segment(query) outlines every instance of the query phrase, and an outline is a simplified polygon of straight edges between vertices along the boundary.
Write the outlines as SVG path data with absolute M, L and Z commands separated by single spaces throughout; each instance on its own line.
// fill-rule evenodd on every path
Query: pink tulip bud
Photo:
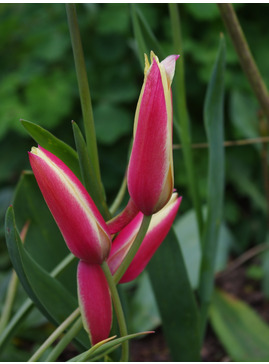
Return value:
M 177 192 L 173 194 L 166 206 L 157 213 L 152 216 L 148 231 L 139 249 L 127 270 L 120 281 L 120 283 L 128 282 L 136 278 L 144 269 L 153 255 L 165 238 L 171 227 L 176 216 L 182 197 L 178 198 Z M 143 214 L 140 212 L 118 235 L 113 242 L 112 247 L 107 262 L 113 275 L 116 272 L 130 248 L 136 237 L 142 222 Z
M 174 185 L 172 145 L 172 100 L 171 85 L 175 69 L 175 63 L 179 56 L 175 55 L 171 55 L 161 62 L 153 52 L 151 52 L 151 66 L 145 55 L 145 72 L 144 83 L 139 98 L 135 116 L 134 127 L 134 141 L 128 169 L 127 180 L 129 193 L 135 204 L 143 214 L 148 215 L 155 213 L 165 206 L 172 194 Z
M 94 345 L 100 341 L 107 339 L 110 332 L 112 320 L 112 309 L 110 293 L 106 278 L 100 265 L 85 263 L 87 262 L 80 261 L 78 265 L 77 277 L 78 283 L 78 293 L 80 309 L 85 330 L 88 332 L 92 345 Z
M 100 264 L 105 260 L 109 253 L 111 245 L 111 240 L 109 232 L 105 222 L 88 193 L 80 181 L 66 165 L 58 158 L 50 152 L 39 146 L 38 148 L 33 147 L 29 155 L 30 163 L 39 187 L 48 206 L 65 240 L 68 247 L 73 254 L 79 258 L 93 264 Z

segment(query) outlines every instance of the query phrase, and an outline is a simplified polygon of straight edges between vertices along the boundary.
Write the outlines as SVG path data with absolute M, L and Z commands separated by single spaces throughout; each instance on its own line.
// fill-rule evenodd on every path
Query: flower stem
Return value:
M 106 277 L 110 290 L 114 307 L 117 318 L 118 323 L 121 336 L 122 337 L 128 335 L 127 328 L 123 311 L 121 303 L 114 279 L 106 262 L 102 262 L 102 268 Z M 127 340 L 122 343 L 122 352 L 121 361 L 125 362 L 128 361 L 129 355 L 129 345 L 128 340 Z
M 17 291 L 18 283 L 18 278 L 16 273 L 13 269 L 12 272 L 5 302 L 2 312 L 0 320 L 0 333 L 2 333 L 6 326 L 9 320 L 15 296 Z
M 30 362 L 34 362 L 38 360 L 41 356 L 52 344 L 64 331 L 79 315 L 80 311 L 78 307 L 70 316 L 68 316 L 66 320 L 59 326 L 57 328 L 47 339 L 39 348 L 28 361 Z
M 48 362 L 55 362 L 56 360 L 66 347 L 77 335 L 82 328 L 83 326 L 81 317 L 80 316 L 71 328 L 63 337 L 54 348 L 48 356 L 45 361 Z
M 242 29 L 235 12 L 232 4 L 223 3 L 218 5 L 221 15 L 228 32 L 229 32 L 232 41 L 240 61 L 242 67 L 255 94 L 266 117 L 269 123 L 269 96 L 268 91 L 253 57 Z
M 112 216 L 116 213 L 123 199 L 124 195 L 126 191 L 127 181 L 126 174 L 124 177 L 121 185 L 117 195 L 110 208 L 109 209 Z
M 80 97 L 82 111 L 87 145 L 89 156 L 93 166 L 98 182 L 101 183 L 101 179 L 97 146 L 93 115 L 91 99 L 84 56 L 79 29 L 76 12 L 75 4 L 67 3 L 66 8 L 67 16 L 73 51 L 74 58 L 77 77 Z
M 148 216 L 144 215 L 141 226 L 135 239 L 132 245 L 118 269 L 115 273 L 113 277 L 116 284 L 118 283 L 126 271 L 138 250 L 147 232 L 151 219 L 152 215 Z

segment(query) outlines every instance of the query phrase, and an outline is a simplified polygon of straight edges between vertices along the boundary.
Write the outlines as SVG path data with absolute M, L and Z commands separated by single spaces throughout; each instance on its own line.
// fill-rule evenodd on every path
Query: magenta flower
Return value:
M 134 279 L 143 271 L 153 255 L 165 238 L 171 227 L 176 216 L 182 197 L 178 198 L 177 192 L 173 194 L 166 206 L 157 213 L 153 215 L 148 231 L 139 249 L 127 270 L 120 281 L 120 283 L 128 282 Z M 114 240 L 112 246 L 107 262 L 113 275 L 116 272 L 130 248 L 135 239 L 142 222 L 143 214 L 140 212 L 117 236 Z
M 179 56 L 175 55 L 171 55 L 160 63 L 156 55 L 151 52 L 151 66 L 145 55 L 145 76 L 136 111 L 134 125 L 134 141 L 128 169 L 127 179 L 129 194 L 140 211 L 146 215 L 150 215 L 158 211 L 167 204 L 172 194 L 174 185 L 173 167 L 172 146 L 172 100 L 171 85 L 175 68 L 175 63 Z
M 93 344 L 108 338 L 112 320 L 111 303 L 108 286 L 102 270 L 99 265 L 91 265 L 85 262 L 80 262 L 78 269 L 78 289 L 80 305 L 85 329 L 89 332 L 91 340 Z M 168 233 L 176 216 L 181 200 L 175 192 L 166 206 L 160 211 L 153 215 L 148 231 L 135 257 L 120 281 L 120 283 L 128 282 L 136 278 L 144 269 L 153 255 Z M 116 272 L 134 241 L 142 222 L 143 214 L 140 212 L 117 236 L 113 241 L 112 246 L 107 262 L 112 274 Z
M 48 206 L 62 234 L 69 249 L 75 256 L 92 264 L 101 264 L 107 257 L 109 253 L 111 245 L 111 238 L 107 226 L 105 222 L 88 193 L 82 184 L 69 168 L 57 157 L 40 146 L 37 148 L 33 147 L 29 155 L 30 163 L 39 187 Z

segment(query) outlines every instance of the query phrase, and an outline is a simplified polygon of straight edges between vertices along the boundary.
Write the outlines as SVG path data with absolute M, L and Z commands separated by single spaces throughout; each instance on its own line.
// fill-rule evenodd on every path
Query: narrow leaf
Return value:
M 160 45 L 155 36 L 152 32 L 146 20 L 137 5 L 138 4 L 131 4 L 131 11 L 132 21 L 134 33 L 138 48 L 138 54 L 139 58 L 142 68 L 144 68 L 144 53 L 149 54 L 151 50 L 161 59 L 165 58 L 165 57 Z
M 105 195 L 102 183 L 97 179 L 93 165 L 91 163 L 84 138 L 78 126 L 75 122 L 72 122 L 73 130 L 79 161 L 82 178 L 83 183 L 87 190 L 91 196 L 102 215 L 106 220 L 110 220 L 110 215 L 105 200 Z
M 161 317 L 165 338 L 170 349 L 173 361 L 199 361 L 199 338 L 198 315 L 195 299 L 190 284 L 184 261 L 180 247 L 173 229 L 172 229 L 149 263 L 148 270 L 153 289 Z
M 209 146 L 208 192 L 207 197 L 207 215 L 205 229 L 203 234 L 202 249 L 202 260 L 200 274 L 199 292 L 201 303 L 202 316 L 201 323 L 202 335 L 205 328 L 208 308 L 210 302 L 213 289 L 214 271 L 217 248 L 218 235 L 222 220 L 224 188 L 224 170 L 225 166 L 224 162 L 223 133 L 224 97 L 225 50 L 225 42 L 223 36 L 221 36 L 219 49 L 217 57 L 206 95 L 204 110 L 204 120 Z
M 269 340 L 269 327 L 258 315 L 252 308 L 245 303 L 224 292 L 216 290 L 213 296 L 212 304 L 210 310 L 210 318 L 214 329 L 229 355 L 233 361 L 242 362 L 256 362 L 269 361 L 269 348 L 268 344 Z
M 119 345 L 123 343 L 128 340 L 151 333 L 155 333 L 151 331 L 145 331 L 147 332 L 142 332 L 128 335 L 123 337 L 112 340 L 104 340 L 104 343 L 100 345 L 100 343 L 96 345 L 89 350 L 75 357 L 68 361 L 80 361 L 80 362 L 92 360 L 96 357 L 103 354 L 104 355 L 108 350 L 115 349 Z
M 77 154 L 73 148 L 56 137 L 48 131 L 40 126 L 32 122 L 25 120 L 21 120 L 22 124 L 27 131 L 37 143 L 54 154 L 58 157 L 75 173 L 78 178 L 81 178 L 80 175 L 79 163 Z

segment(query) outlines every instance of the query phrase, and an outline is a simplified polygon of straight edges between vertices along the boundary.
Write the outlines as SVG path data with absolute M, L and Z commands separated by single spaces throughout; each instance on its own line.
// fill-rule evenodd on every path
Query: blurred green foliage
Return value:
M 11 265 L 5 247 L 3 224 L 5 211 L 12 199 L 12 194 L 22 170 L 29 167 L 27 152 L 35 144 L 21 125 L 20 118 L 37 123 L 74 147 L 71 120 L 75 120 L 82 128 L 82 119 L 75 70 L 64 4 L 0 4 L 0 153 L 0 270 L 7 273 Z M 125 172 L 135 110 L 143 77 L 133 33 L 129 4 L 78 4 L 77 9 L 91 92 L 103 183 L 109 204 L 113 201 Z M 227 44 L 227 58 L 225 106 L 225 139 L 234 140 L 261 136 L 262 117 L 260 110 L 241 68 L 234 50 L 223 24 L 216 4 L 179 4 L 184 52 L 178 62 L 184 61 L 187 101 L 191 122 L 191 130 L 194 143 L 206 141 L 203 119 L 203 108 L 206 89 L 218 47 L 220 31 L 224 33 Z M 234 252 L 240 253 L 252 245 L 264 242 L 266 235 L 267 208 L 261 155 L 262 145 L 237 146 L 226 148 L 226 186 L 224 207 L 225 223 L 231 237 Z M 269 52 L 267 36 L 269 4 L 235 4 L 235 8 L 249 44 L 265 82 L 269 87 Z M 172 53 L 171 28 L 167 4 L 137 4 L 139 8 L 167 56 Z M 193 208 L 187 190 L 187 179 L 180 149 L 174 151 L 176 188 L 184 197 L 179 213 L 187 212 Z M 207 149 L 194 149 L 196 173 L 199 178 L 199 190 L 205 203 L 207 180 Z M 6 279 L 0 279 L 0 292 L 6 288 Z

